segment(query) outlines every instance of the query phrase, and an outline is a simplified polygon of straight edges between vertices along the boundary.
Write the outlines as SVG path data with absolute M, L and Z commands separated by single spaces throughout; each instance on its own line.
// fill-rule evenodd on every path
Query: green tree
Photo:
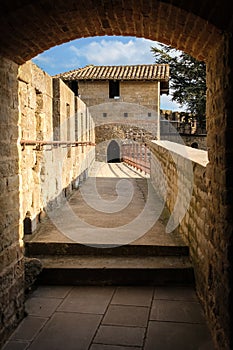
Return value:
M 170 68 L 170 82 L 172 101 L 175 101 L 182 106 L 189 112 L 196 116 L 200 123 L 203 124 L 206 112 L 206 67 L 204 62 L 196 60 L 196 59 L 186 53 L 176 50 L 170 46 L 159 44 L 159 47 L 151 47 L 151 50 L 155 58 L 155 62 L 161 64 L 169 64 Z

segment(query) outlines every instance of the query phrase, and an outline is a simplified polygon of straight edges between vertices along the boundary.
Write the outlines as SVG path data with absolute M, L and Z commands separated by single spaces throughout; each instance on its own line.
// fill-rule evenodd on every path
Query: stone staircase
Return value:
M 93 194 L 93 189 L 88 181 L 83 184 L 85 192 L 86 201 L 83 200 L 80 190 L 76 191 L 69 200 L 69 205 L 73 211 L 81 220 L 72 222 L 72 214 L 67 218 L 66 209 L 62 209 L 57 215 L 58 225 L 54 225 L 54 219 L 46 218 L 39 226 L 36 232 L 32 235 L 25 236 L 25 256 L 33 258 L 38 258 L 42 263 L 43 268 L 38 280 L 39 284 L 102 285 L 161 285 L 168 284 L 185 285 L 194 284 L 194 274 L 192 265 L 189 259 L 189 249 L 175 231 L 169 234 L 165 232 L 166 218 L 167 214 L 165 209 L 154 225 L 148 229 L 146 233 L 134 240 L 129 239 L 127 243 L 114 245 L 107 241 L 112 228 L 117 236 L 121 227 L 127 227 L 127 219 L 133 220 L 133 216 L 138 217 L 147 199 L 146 186 L 146 179 L 140 178 L 131 178 L 134 195 L 130 204 L 118 213 L 107 213 L 93 209 L 90 205 Z M 109 168 L 107 177 L 98 179 L 98 190 L 104 198 L 110 200 L 114 199 L 112 188 L 115 188 L 117 179 L 109 177 Z M 78 224 L 78 236 L 76 240 L 63 234 L 67 224 L 72 235 L 72 227 L 76 230 Z M 150 214 L 145 219 L 135 223 L 134 230 L 141 226 L 144 230 L 147 219 L 150 220 Z M 87 242 L 93 237 L 104 237 L 102 242 L 97 241 Z M 110 165 L 116 167 L 113 174 L 119 173 L 119 165 Z M 126 231 L 125 235 L 131 235 L 130 230 Z M 123 168 L 125 177 L 128 170 Z M 101 171 L 103 176 L 103 167 Z M 104 232 L 101 231 L 104 226 Z M 66 225 L 62 226 L 65 221 Z M 87 221 L 90 226 L 86 225 Z
M 184 246 L 174 246 L 130 245 L 113 248 L 107 248 L 90 247 L 76 243 L 43 243 L 25 242 L 26 256 L 37 258 L 42 262 L 43 269 L 38 280 L 39 284 L 49 284 L 92 285 L 96 284 L 101 285 L 112 285 L 117 284 L 126 285 L 128 284 L 133 285 L 144 284 L 149 285 L 178 284 L 193 284 L 194 280 L 193 269 L 189 259 L 188 248 Z

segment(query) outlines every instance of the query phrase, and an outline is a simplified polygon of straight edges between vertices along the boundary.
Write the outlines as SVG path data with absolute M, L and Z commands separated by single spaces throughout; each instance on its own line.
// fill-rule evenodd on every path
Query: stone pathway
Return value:
M 165 232 L 165 223 L 168 215 L 163 203 L 160 202 L 155 192 L 150 184 L 149 175 L 141 172 L 123 163 L 107 163 L 95 162 L 89 174 L 88 178 L 81 186 L 78 191 L 74 191 L 71 197 L 63 207 L 51 214 L 40 224 L 35 234 L 26 236 L 24 241 L 41 242 L 58 242 L 62 243 L 75 242 L 86 244 L 121 244 L 121 239 L 123 244 L 135 243 L 139 245 L 185 245 L 176 232 L 168 233 Z M 150 200 L 146 199 L 150 191 Z M 144 210 L 146 204 L 148 209 Z
M 214 350 L 209 330 L 206 323 L 200 303 L 192 286 L 129 286 L 125 285 L 103 286 L 78 286 L 64 285 L 58 286 L 40 285 L 27 297 L 26 304 L 27 315 L 22 321 L 5 346 L 3 350 L 163 350 Z M 99 177 L 99 188 L 103 197 L 109 200 L 109 191 L 108 186 L 115 180 L 109 178 L 128 178 L 139 183 L 145 181 L 144 175 L 122 164 L 107 164 L 95 163 L 89 177 Z M 165 233 L 163 221 L 158 220 L 152 229 L 133 243 L 139 245 L 178 246 L 183 244 L 176 235 L 169 235 Z M 61 234 L 48 220 L 33 238 L 28 239 L 46 246 L 54 242 L 63 243 L 68 247 L 71 241 L 66 236 Z M 85 220 L 89 219 L 92 225 L 99 223 L 100 218 L 92 213 L 87 217 L 85 205 L 77 193 L 70 199 L 70 204 Z M 144 203 L 142 188 L 135 192 L 136 204 L 130 212 L 131 214 Z M 113 228 L 115 224 L 109 221 L 114 213 L 109 216 L 105 213 L 100 223 Z M 115 222 L 123 222 L 129 213 L 118 217 Z M 92 190 L 86 193 L 86 198 L 91 199 Z M 108 182 L 103 183 L 103 178 L 112 180 Z M 135 188 L 139 188 L 138 184 Z
M 28 314 L 24 319 L 6 344 L 3 350 L 144 350 L 210 350 L 214 349 L 206 322 L 193 287 L 163 287 L 119 286 L 38 286 L 26 300 L 26 310 Z
M 110 178 L 114 177 L 127 178 L 150 178 L 150 175 L 143 172 L 141 172 L 132 167 L 131 167 L 124 163 L 108 163 L 95 161 L 95 162 L 89 174 L 90 177 L 105 177 Z

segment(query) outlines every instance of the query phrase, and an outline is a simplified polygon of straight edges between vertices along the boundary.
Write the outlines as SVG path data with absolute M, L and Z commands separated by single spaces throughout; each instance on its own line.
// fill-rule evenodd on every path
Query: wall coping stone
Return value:
M 209 161 L 208 158 L 208 152 L 204 150 L 197 149 L 187 146 L 173 142 L 166 140 L 155 140 L 151 141 L 152 145 L 153 143 L 179 155 L 201 165 L 205 167 Z

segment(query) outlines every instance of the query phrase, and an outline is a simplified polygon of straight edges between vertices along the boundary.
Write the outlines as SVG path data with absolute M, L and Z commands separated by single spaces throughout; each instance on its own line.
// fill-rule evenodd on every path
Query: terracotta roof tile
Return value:
M 149 65 L 136 65 L 114 66 L 97 66 L 91 65 L 81 68 L 60 74 L 55 76 L 56 78 L 60 78 L 63 80 L 112 80 L 110 79 L 119 80 L 150 80 L 169 81 L 169 64 L 151 64 Z

